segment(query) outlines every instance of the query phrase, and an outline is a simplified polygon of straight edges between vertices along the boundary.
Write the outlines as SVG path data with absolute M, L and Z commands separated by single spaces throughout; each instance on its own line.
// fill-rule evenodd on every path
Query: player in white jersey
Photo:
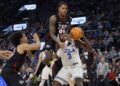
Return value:
M 79 45 L 84 48 L 84 49 L 89 51 L 93 53 L 95 53 L 95 52 L 90 45 L 88 41 L 87 41 L 85 36 L 83 37 L 84 41 L 84 42 L 80 40 L 76 41 L 72 40 L 74 39 L 66 40 L 66 38 L 67 38 L 65 34 L 64 33 L 60 33 L 62 34 L 59 34 L 60 39 L 63 43 L 64 41 L 64 47 L 60 48 L 57 52 L 57 54 L 60 58 L 61 57 L 62 62 L 63 66 L 61 70 L 59 72 L 55 78 L 55 81 L 54 86 L 58 86 L 70 84 L 69 83 L 70 78 L 73 78 L 75 81 L 76 86 L 83 86 L 83 82 L 82 84 L 83 78 L 83 72 L 82 63 L 80 59 L 79 51 L 79 47 L 78 47 Z
M 57 54 L 60 58 L 61 56 L 62 63 L 65 68 L 70 67 L 71 67 L 76 64 L 80 64 L 81 65 L 82 64 L 80 59 L 79 50 L 75 45 L 74 40 L 69 41 L 70 44 L 69 45 L 67 40 L 65 43 L 66 47 L 64 49 L 60 48 L 57 52 Z

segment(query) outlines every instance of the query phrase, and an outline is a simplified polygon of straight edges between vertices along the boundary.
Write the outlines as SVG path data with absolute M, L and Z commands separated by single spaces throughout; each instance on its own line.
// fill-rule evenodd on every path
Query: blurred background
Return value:
M 106 63 L 107 62 L 115 68 L 119 66 L 117 72 L 120 68 L 120 1 L 118 0 L 63 0 L 68 3 L 69 7 L 69 12 L 72 17 L 85 17 L 86 19 L 85 23 L 80 25 L 84 30 L 87 37 L 96 51 L 101 55 L 104 55 L 105 59 Z M 31 39 L 34 32 L 38 31 L 37 32 L 43 42 L 49 39 L 49 30 L 48 26 L 49 22 L 49 17 L 57 12 L 57 7 L 60 0 L 0 0 L 0 49 L 4 50 L 8 49 L 9 50 L 13 50 L 13 48 L 11 44 L 8 40 L 8 36 L 13 32 L 19 30 L 23 30 L 23 32 L 25 32 L 29 39 Z M 28 59 L 27 58 L 25 66 L 27 68 L 31 68 L 33 72 L 35 68 L 34 68 L 37 62 L 38 56 L 38 52 L 36 52 L 36 59 L 32 60 Z M 1 59 L 1 63 L 4 62 Z M 114 86 L 118 86 L 116 85 L 111 85 Z M 94 85 L 90 85 L 88 86 L 92 86 Z M 88 57 L 90 56 L 91 57 L 89 54 Z M 29 65 L 27 64 L 30 63 Z M 32 68 L 31 66 L 32 63 Z

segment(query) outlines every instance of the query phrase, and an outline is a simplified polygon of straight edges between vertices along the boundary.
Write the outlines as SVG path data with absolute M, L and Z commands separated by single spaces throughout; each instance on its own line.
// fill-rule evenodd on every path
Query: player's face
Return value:
M 67 34 L 63 33 L 59 33 L 59 37 L 61 42 L 65 42 L 67 38 Z
M 68 12 L 68 6 L 66 5 L 61 5 L 58 9 L 58 10 L 60 14 L 60 15 L 65 16 L 66 16 L 66 15 Z
M 67 38 L 67 35 L 65 29 L 60 29 L 59 32 L 59 38 L 61 42 L 65 42 Z
M 28 41 L 28 40 L 25 34 L 24 33 L 22 38 L 21 39 L 22 44 L 23 43 L 27 43 Z

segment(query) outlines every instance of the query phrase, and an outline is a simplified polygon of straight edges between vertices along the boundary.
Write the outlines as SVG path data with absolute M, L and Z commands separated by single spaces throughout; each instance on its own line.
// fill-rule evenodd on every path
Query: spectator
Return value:
M 97 75 L 98 81 L 97 86 L 104 86 L 102 85 L 106 86 L 110 86 L 109 85 L 108 81 L 106 77 L 109 69 L 109 66 L 107 62 L 105 62 L 105 57 L 103 56 L 101 56 L 101 60 L 98 65 L 97 70 Z
M 109 71 L 107 75 L 110 85 L 111 86 L 116 86 L 115 81 L 116 74 L 115 69 L 115 68 L 112 64 L 110 64 L 111 68 L 110 66 Z
M 113 48 L 111 49 L 109 54 L 110 56 L 110 58 L 114 58 L 114 56 L 115 56 L 117 52 L 116 53 L 115 47 L 111 47 Z

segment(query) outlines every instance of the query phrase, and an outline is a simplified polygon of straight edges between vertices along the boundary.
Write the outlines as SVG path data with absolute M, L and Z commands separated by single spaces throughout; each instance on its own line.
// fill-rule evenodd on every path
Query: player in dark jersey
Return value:
M 24 63 L 26 55 L 29 51 L 36 50 L 38 50 L 40 47 L 40 41 L 38 35 L 35 33 L 33 37 L 34 37 L 34 39 L 35 43 L 30 44 L 26 43 L 28 42 L 26 35 L 21 32 L 15 32 L 10 38 L 10 39 L 12 43 L 15 47 L 14 51 L 10 57 L 8 59 L 4 67 L 3 68 L 2 72 L 1 74 L 3 78 L 4 78 L 8 85 L 9 86 L 26 86 L 26 83 L 25 82 L 19 74 L 18 76 L 18 72 L 19 72 L 21 68 Z
M 54 43 L 54 47 L 53 45 L 55 52 L 56 52 L 58 48 L 64 46 L 64 44 L 59 40 L 58 35 L 59 33 L 63 32 L 67 33 L 69 29 L 68 27 L 70 26 L 71 18 L 69 14 L 68 13 L 68 6 L 66 2 L 60 2 L 58 6 L 58 13 L 56 14 L 51 16 L 50 18 L 49 25 L 49 29 L 50 35 Z M 55 77 L 58 72 L 61 68 L 62 67 L 62 63 L 61 63 L 60 59 L 56 61 L 53 66 L 52 71 L 53 69 L 53 75 L 52 73 L 53 79 Z
M 71 19 L 70 15 L 68 13 L 68 6 L 66 2 L 60 2 L 58 6 L 58 13 L 56 14 L 51 16 L 50 19 L 49 25 L 50 35 L 53 40 L 58 44 L 59 44 L 60 47 L 64 45 L 63 44 L 59 39 L 58 37 L 57 37 L 59 32 L 62 30 L 67 31 L 68 29 L 69 24 L 70 26 Z

